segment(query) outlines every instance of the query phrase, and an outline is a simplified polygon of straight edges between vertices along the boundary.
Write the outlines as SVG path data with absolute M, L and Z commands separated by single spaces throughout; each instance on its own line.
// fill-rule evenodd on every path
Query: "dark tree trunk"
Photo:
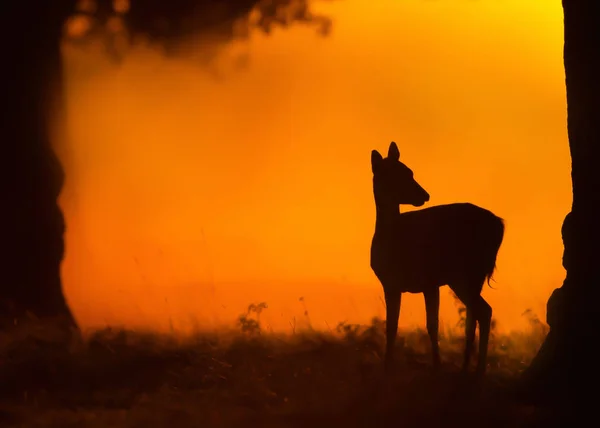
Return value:
M 547 304 L 547 321 L 550 326 L 550 331 L 536 358 L 524 375 L 524 380 L 533 395 L 547 402 L 552 399 L 563 400 L 568 397 L 578 400 L 593 392 L 598 375 L 595 347 L 600 329 L 598 304 L 600 295 L 598 260 L 600 242 L 600 115 L 600 2 L 596 0 L 563 0 L 564 18 L 564 60 L 567 93 L 568 133 L 572 162 L 573 205 L 563 224 L 562 234 L 565 248 L 562 262 L 568 273 L 562 287 L 554 291 Z
M 63 257 L 64 220 L 57 203 L 63 179 L 61 167 L 50 146 L 49 113 L 60 104 L 61 65 L 60 46 L 62 24 L 74 7 L 72 0 L 56 0 L 31 3 L 23 0 L 4 0 L 2 7 L 1 39 L 4 44 L 2 72 L 3 104 L 2 149 L 0 176 L 2 195 L 2 250 L 0 254 L 0 270 L 2 279 L 0 283 L 1 314 L 4 319 L 17 317 L 28 311 L 39 317 L 61 317 L 72 323 L 72 317 L 64 299 L 60 278 L 60 264 Z

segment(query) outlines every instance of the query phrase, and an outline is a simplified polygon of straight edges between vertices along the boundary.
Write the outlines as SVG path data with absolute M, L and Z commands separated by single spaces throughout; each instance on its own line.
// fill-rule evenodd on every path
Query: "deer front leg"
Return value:
M 426 324 L 431 343 L 431 347 L 434 369 L 438 369 L 441 363 L 438 340 L 439 320 L 439 307 L 440 297 L 439 288 L 436 287 L 424 292 L 426 311 Z
M 385 362 L 385 369 L 387 373 L 392 369 L 394 360 L 394 352 L 397 333 L 401 302 L 401 293 L 394 290 L 386 289 L 384 288 L 385 301 L 386 305 L 386 339 Z

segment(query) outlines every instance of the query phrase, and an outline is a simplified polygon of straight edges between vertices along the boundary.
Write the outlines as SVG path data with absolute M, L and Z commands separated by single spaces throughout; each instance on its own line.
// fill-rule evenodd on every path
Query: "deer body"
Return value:
M 462 280 L 465 275 L 476 275 L 473 271 L 479 269 L 476 276 L 486 280 L 493 273 L 496 257 L 498 239 L 502 239 L 502 223 L 493 213 L 470 203 L 456 203 L 458 204 L 442 205 L 405 213 L 395 213 L 395 220 L 385 228 L 376 228 L 371 250 L 371 267 L 378 278 L 396 277 L 395 286 L 400 292 L 421 293 L 427 289 L 455 283 Z M 496 232 L 495 242 L 489 240 L 490 231 Z
M 476 321 L 480 327 L 479 357 L 477 370 L 481 373 L 485 371 L 487 348 L 491 323 L 491 308 L 480 295 L 484 282 L 489 281 L 494 271 L 497 254 L 503 239 L 504 221 L 487 210 L 469 203 L 460 203 L 437 206 L 400 214 L 399 204 L 422 205 L 429 200 L 429 195 L 414 179 L 412 171 L 399 161 L 399 153 L 396 143 L 391 143 L 387 159 L 383 159 L 377 151 L 372 151 L 372 165 L 374 176 L 374 191 L 376 207 L 376 226 L 371 248 L 371 267 L 383 286 L 386 305 L 386 367 L 391 365 L 397 331 L 402 293 L 424 293 L 427 317 L 427 329 L 431 340 L 434 365 L 440 364 L 438 340 L 439 308 L 439 287 L 448 285 L 467 308 L 466 323 L 466 345 L 463 369 L 467 369 L 474 340 Z

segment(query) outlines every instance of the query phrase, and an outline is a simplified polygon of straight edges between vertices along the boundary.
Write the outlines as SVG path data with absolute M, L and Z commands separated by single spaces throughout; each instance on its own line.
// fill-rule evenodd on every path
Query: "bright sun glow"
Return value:
M 372 149 L 386 150 L 390 140 L 398 141 L 402 157 L 431 196 L 431 205 L 467 200 L 490 209 L 506 220 L 507 232 L 499 257 L 495 289 L 483 288 L 501 329 L 520 329 L 527 325 L 522 313 L 530 307 L 543 319 L 547 297 L 562 281 L 560 225 L 571 204 L 562 49 L 562 13 L 559 1 L 521 0 L 441 1 L 349 0 L 315 5 L 334 18 L 332 35 L 322 39 L 303 27 L 275 31 L 270 37 L 257 34 L 246 44 L 236 43 L 224 50 L 219 79 L 188 59 L 168 60 L 150 47 L 136 47 L 120 66 L 111 65 L 98 50 L 81 51 L 65 47 L 67 98 L 67 131 L 63 143 L 67 182 L 61 200 L 67 219 L 67 253 L 62 270 L 68 301 L 83 328 L 111 324 L 166 330 L 230 323 L 251 303 L 264 301 L 270 306 L 261 317 L 272 329 L 285 330 L 308 323 L 321 330 L 340 321 L 363 322 L 384 314 L 381 287 L 369 268 L 369 248 L 375 222 L 369 154 Z M 404 299 L 400 326 L 424 325 L 424 303 L 420 295 Z M 442 322 L 451 327 L 458 320 L 453 299 L 444 292 L 441 310 Z M 250 60 L 244 69 L 231 67 L 233 55 L 245 51 Z

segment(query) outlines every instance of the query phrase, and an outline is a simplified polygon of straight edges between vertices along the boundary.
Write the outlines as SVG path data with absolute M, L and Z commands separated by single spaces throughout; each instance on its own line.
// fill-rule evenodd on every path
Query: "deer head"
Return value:
M 377 204 L 395 205 L 396 206 L 403 204 L 419 207 L 429 201 L 430 197 L 423 187 L 414 179 L 413 171 L 400 161 L 400 153 L 398 147 L 395 142 L 391 142 L 388 151 L 388 155 L 385 159 L 377 150 L 373 150 L 371 154 L 371 162 L 372 166 L 375 198 Z

